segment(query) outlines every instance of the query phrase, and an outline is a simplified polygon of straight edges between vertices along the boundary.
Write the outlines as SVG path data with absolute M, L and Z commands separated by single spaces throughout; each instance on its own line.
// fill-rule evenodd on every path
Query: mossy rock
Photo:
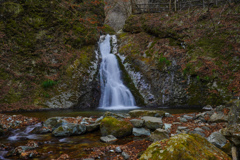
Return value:
M 216 160 L 221 159 L 228 160 L 232 159 L 225 153 L 209 142 L 204 138 L 197 134 L 179 134 L 169 139 L 165 139 L 151 144 L 143 154 L 140 159 L 141 160 L 157 159 L 166 160 L 176 160 L 174 159 L 183 160 L 199 160 L 197 159 L 206 160 Z
M 124 120 L 119 120 L 113 117 L 107 116 L 109 117 L 106 117 L 101 121 L 100 128 L 102 136 L 112 135 L 116 137 L 123 137 L 131 134 L 132 132 L 133 125 L 129 122 L 123 121 Z
M 134 111 L 130 111 L 129 113 L 132 118 L 137 117 L 147 116 L 162 117 L 164 116 L 166 112 L 161 110 L 159 111 L 155 110 L 149 111 L 151 110 L 132 110 Z

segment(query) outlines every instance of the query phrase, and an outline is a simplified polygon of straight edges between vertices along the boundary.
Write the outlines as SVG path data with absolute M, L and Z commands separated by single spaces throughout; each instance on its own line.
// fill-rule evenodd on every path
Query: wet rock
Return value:
M 88 132 L 92 132 L 98 130 L 99 130 L 100 126 L 100 124 L 98 123 L 94 123 L 96 124 L 91 124 L 86 126 L 87 133 Z
M 184 123 L 189 121 L 185 118 L 179 118 L 181 123 L 182 121 Z
M 116 153 L 121 153 L 122 151 L 120 147 L 116 147 L 115 150 Z
M 30 133 L 35 134 L 42 134 L 51 133 L 52 131 L 52 130 L 46 127 L 38 126 L 39 127 L 35 127 Z
M 123 155 L 124 160 L 128 160 L 130 157 L 126 152 L 122 152 L 122 157 Z
M 150 134 L 150 130 L 149 129 L 141 128 L 133 128 L 133 135 L 136 136 L 149 136 Z
M 182 126 L 178 126 L 176 133 L 178 134 L 181 133 L 187 133 L 189 131 L 188 127 Z
M 134 119 L 130 120 L 130 121 L 134 127 L 139 128 L 141 128 L 143 126 L 144 122 L 145 121 L 137 119 Z
M 117 138 L 112 135 L 109 135 L 102 137 L 99 139 L 103 142 L 107 143 L 117 141 Z
M 146 128 L 154 130 L 158 128 L 162 128 L 163 126 L 162 118 L 151 117 L 149 116 L 145 116 L 141 118 L 144 120 L 144 125 Z
M 214 132 L 206 139 L 217 147 L 221 149 L 223 147 L 227 144 L 227 139 L 219 132 Z
M 202 136 L 203 137 L 205 137 L 204 130 L 200 128 L 195 128 L 194 130 L 189 132 L 189 133 L 198 134 Z
M 143 154 L 140 158 L 140 160 L 158 159 L 169 160 L 175 160 L 177 156 L 178 158 L 181 157 L 181 159 L 219 159 L 220 156 L 223 159 L 230 160 L 231 158 L 225 153 L 209 142 L 204 138 L 196 134 L 179 134 L 169 139 L 165 139 L 151 144 Z
M 213 110 L 212 106 L 210 105 L 208 105 L 202 108 L 204 110 Z
M 187 115 L 183 115 L 183 119 L 184 118 L 188 120 L 192 120 L 194 118 L 191 116 Z
M 102 116 L 98 118 L 98 120 L 97 118 L 95 122 L 97 123 L 101 122 L 101 120 L 105 117 Z
M 165 117 L 171 117 L 173 116 L 169 113 L 165 113 Z
M 217 122 L 215 123 L 220 122 L 227 122 L 228 120 L 228 116 L 221 112 L 219 112 L 215 113 L 217 112 L 213 113 L 213 114 L 208 121 L 211 122 Z
M 158 128 L 160 129 L 156 129 L 150 136 L 150 140 L 156 142 L 154 141 L 159 141 L 164 139 L 168 139 L 169 137 L 168 132 L 165 130 Z
M 77 135 L 84 134 L 86 131 L 86 127 L 85 125 L 70 123 L 63 125 L 59 127 L 52 132 L 53 135 L 57 137 L 62 136 L 60 137 L 65 136 Z
M 172 125 L 173 124 L 170 124 L 164 123 L 163 129 L 164 129 L 169 132 L 170 132 Z
M 161 111 L 155 110 L 156 111 L 146 110 L 132 110 L 134 111 L 130 111 L 129 113 L 132 118 L 146 116 L 150 116 L 155 117 L 157 115 L 159 117 L 164 117 L 165 113 L 166 113 L 165 111 Z
M 115 119 L 117 118 L 111 117 L 106 117 L 101 121 L 100 128 L 101 134 L 104 136 L 108 135 L 112 135 L 118 137 L 122 137 L 133 134 L 132 133 L 132 129 L 133 127 L 131 123 L 126 121 Z
M 51 129 L 52 129 L 52 131 L 59 127 L 60 126 L 62 126 L 64 124 L 69 123 L 65 120 L 63 120 L 63 117 L 52 117 L 48 119 L 43 123 L 43 126 L 48 128 Z

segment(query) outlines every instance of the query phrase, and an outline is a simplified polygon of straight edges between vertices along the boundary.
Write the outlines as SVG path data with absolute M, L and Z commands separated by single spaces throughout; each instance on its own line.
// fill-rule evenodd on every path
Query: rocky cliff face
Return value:
M 122 61 L 131 78 L 132 78 L 135 86 L 144 98 L 145 104 L 152 106 L 182 106 L 186 105 L 195 106 L 202 106 L 207 104 L 218 105 L 226 102 L 233 96 L 239 96 L 240 91 L 238 71 L 240 69 L 238 64 L 240 43 L 239 30 L 235 27 L 240 25 L 235 16 L 229 16 L 239 14 L 239 5 L 236 5 L 232 8 L 227 7 L 213 8 L 209 11 L 201 9 L 192 11 L 184 11 L 176 13 L 167 13 L 151 14 L 133 15 L 128 18 L 124 27 L 124 32 L 119 35 L 120 42 L 119 47 L 119 51 L 122 56 Z
M 44 107 L 48 108 L 91 107 L 98 105 L 99 91 L 98 79 L 96 78 L 99 62 L 95 52 L 96 48 L 96 44 L 100 35 L 100 31 L 104 32 L 103 27 L 103 23 L 105 18 L 103 2 L 96 0 L 68 1 L 62 0 L 55 1 L 41 0 L 32 1 L 24 0 L 16 1 L 10 0 L 0 1 L 0 57 L 0 78 L 0 110 L 29 109 L 40 108 Z

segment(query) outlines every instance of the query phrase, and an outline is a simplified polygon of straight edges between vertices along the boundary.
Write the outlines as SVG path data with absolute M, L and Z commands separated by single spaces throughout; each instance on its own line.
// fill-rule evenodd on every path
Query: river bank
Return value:
M 175 114 L 171 114 L 165 111 L 153 110 L 137 110 L 127 111 L 120 113 L 114 112 L 116 113 L 102 111 L 102 113 L 97 116 L 75 116 L 71 117 L 67 116 L 55 117 L 48 117 L 48 119 L 42 120 L 35 118 L 30 118 L 19 115 L 10 115 L 2 114 L 1 126 L 4 126 L 4 136 L 0 138 L 1 140 L 1 151 L 2 157 L 13 159 L 23 158 L 28 159 L 34 157 L 40 159 L 58 159 L 59 157 L 73 159 L 84 159 L 88 158 L 97 159 L 139 159 L 143 153 L 149 146 L 152 142 L 170 138 L 178 135 L 182 133 L 197 134 L 207 138 L 212 136 L 210 135 L 228 126 L 228 122 L 227 116 L 230 112 L 230 107 L 218 106 L 217 108 L 207 111 Z M 120 123 L 124 122 L 130 126 L 130 133 L 126 134 L 124 132 L 124 124 L 120 128 L 121 132 L 124 136 L 116 134 L 117 127 L 106 121 L 110 117 L 113 123 L 116 119 Z M 118 139 L 110 143 L 105 143 L 100 139 L 108 135 L 114 135 Z M 231 156 L 231 146 L 228 140 L 225 140 L 224 146 L 228 145 L 226 152 Z M 18 121 L 23 121 L 28 119 L 29 123 L 24 123 L 18 126 L 14 125 Z M 74 126 L 81 126 L 82 130 L 80 133 L 80 130 L 74 131 Z M 13 124 L 7 126 L 3 124 Z M 147 120 L 146 117 L 150 117 L 151 118 Z M 110 126 L 110 130 L 106 129 Z M 17 129 L 22 128 L 22 131 Z

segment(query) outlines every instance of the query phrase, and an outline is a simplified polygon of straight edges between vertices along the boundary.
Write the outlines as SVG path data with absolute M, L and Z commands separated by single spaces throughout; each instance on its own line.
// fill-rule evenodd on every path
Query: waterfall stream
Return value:
M 101 91 L 100 106 L 98 106 L 102 109 L 114 110 L 129 109 L 136 108 L 135 103 L 134 97 L 133 96 L 129 89 L 124 85 L 122 80 L 121 77 L 121 71 L 119 68 L 118 62 L 116 56 L 110 51 L 116 52 L 116 45 L 111 50 L 111 43 L 115 42 L 115 45 L 117 40 L 115 36 L 105 35 L 107 36 L 101 36 L 99 44 L 101 54 L 102 58 L 102 62 L 100 68 L 100 75 Z

